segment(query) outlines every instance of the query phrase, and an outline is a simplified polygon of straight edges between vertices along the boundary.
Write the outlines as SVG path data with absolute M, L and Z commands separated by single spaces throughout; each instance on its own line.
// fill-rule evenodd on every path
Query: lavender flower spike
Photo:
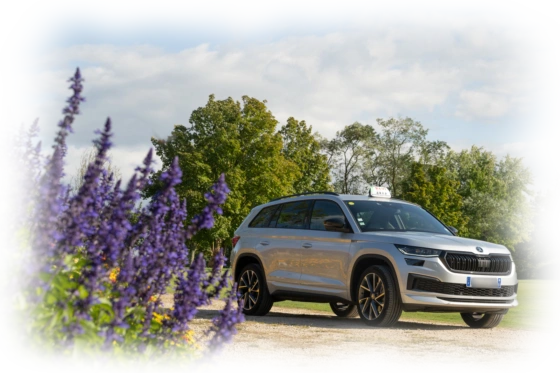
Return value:
M 213 227 L 214 223 L 214 219 L 213 214 L 214 212 L 221 215 L 223 212 L 220 206 L 225 202 L 227 195 L 230 191 L 225 182 L 225 175 L 222 173 L 217 182 L 211 187 L 215 191 L 212 193 L 206 193 L 205 197 L 209 204 L 202 210 L 201 214 L 196 215 L 191 221 L 191 225 L 188 226 L 186 235 L 189 240 L 198 231 L 205 228 L 208 229 Z

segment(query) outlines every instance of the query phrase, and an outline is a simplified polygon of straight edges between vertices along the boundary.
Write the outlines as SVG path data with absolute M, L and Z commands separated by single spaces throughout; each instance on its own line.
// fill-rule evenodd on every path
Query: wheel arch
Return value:
M 391 261 L 386 257 L 381 255 L 373 254 L 366 254 L 361 256 L 356 260 L 352 269 L 350 280 L 350 296 L 353 303 L 355 304 L 357 303 L 356 296 L 357 280 L 361 273 L 367 268 L 372 265 L 383 265 L 389 268 L 392 275 L 397 288 L 397 293 L 401 302 L 400 287 L 398 279 L 397 274 Z
M 266 274 L 261 259 L 257 255 L 250 253 L 243 253 L 245 254 L 240 254 L 236 261 L 234 268 L 233 278 L 235 282 L 240 274 L 242 269 L 247 265 L 253 263 L 258 265 L 261 267 L 262 273 L 266 284 Z

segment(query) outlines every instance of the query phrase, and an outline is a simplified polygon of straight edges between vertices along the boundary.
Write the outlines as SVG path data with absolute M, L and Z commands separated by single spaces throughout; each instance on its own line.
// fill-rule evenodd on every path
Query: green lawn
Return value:
M 541 326 L 541 321 L 539 316 L 540 310 L 544 309 L 545 303 L 544 299 L 545 289 L 552 287 L 552 281 L 542 280 L 519 280 L 518 297 L 519 306 L 512 309 L 506 314 L 503 320 L 498 327 L 501 328 L 526 329 L 533 329 Z M 401 319 L 411 321 L 418 320 L 461 324 L 465 324 L 458 313 L 435 313 L 413 312 L 404 312 Z M 324 303 L 313 303 L 285 301 L 275 303 L 275 306 L 293 308 L 298 308 L 323 311 L 332 312 L 329 305 Z

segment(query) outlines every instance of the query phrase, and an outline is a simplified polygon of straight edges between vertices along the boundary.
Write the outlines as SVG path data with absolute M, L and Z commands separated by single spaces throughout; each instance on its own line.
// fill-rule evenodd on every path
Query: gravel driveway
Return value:
M 238 333 L 231 344 L 227 345 L 220 354 L 200 366 L 202 372 L 210 368 L 214 371 L 222 365 L 224 369 L 250 373 L 274 371 L 291 372 L 338 371 L 342 370 L 373 371 L 389 369 L 400 372 L 410 368 L 414 371 L 479 372 L 520 371 L 538 367 L 551 357 L 557 358 L 560 352 L 558 340 L 542 343 L 552 336 L 544 330 L 516 330 L 500 328 L 485 330 L 472 329 L 466 326 L 437 323 L 402 321 L 391 328 L 369 328 L 358 318 L 344 319 L 327 312 L 284 308 L 274 306 L 268 315 L 261 317 L 246 317 L 246 321 L 238 326 Z M 195 332 L 206 329 L 221 303 L 201 309 L 191 324 Z

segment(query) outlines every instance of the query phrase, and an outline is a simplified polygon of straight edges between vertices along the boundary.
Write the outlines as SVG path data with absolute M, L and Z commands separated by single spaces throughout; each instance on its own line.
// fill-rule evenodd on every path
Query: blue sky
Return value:
M 69 94 L 65 81 L 79 65 L 86 80 L 84 94 L 87 98 L 71 139 L 68 173 L 72 173 L 83 150 L 90 145 L 94 130 L 101 127 L 108 116 L 113 119 L 115 138 L 114 161 L 127 177 L 150 146 L 150 137 L 166 137 L 176 123 L 187 124 L 191 111 L 205 104 L 211 93 L 221 100 L 230 96 L 239 101 L 244 94 L 266 101 L 281 125 L 291 116 L 305 121 L 324 137 L 332 138 L 338 130 L 355 121 L 375 125 L 377 118 L 410 117 L 429 128 L 429 139 L 446 141 L 455 150 L 481 145 L 501 156 L 521 157 L 533 172 L 537 189 L 546 189 L 552 178 L 541 166 L 543 157 L 548 157 L 546 140 L 541 134 L 550 124 L 534 115 L 545 108 L 540 95 L 549 76 L 542 67 L 546 32 L 540 20 L 547 14 L 546 9 L 527 6 L 506 7 L 501 1 L 490 5 L 475 1 L 461 6 L 450 6 L 443 2 L 399 2 L 392 5 L 366 2 L 323 2 L 321 7 L 289 1 L 266 6 L 254 1 L 195 3 L 177 7 L 175 3 L 163 1 L 156 7 L 148 2 L 136 2 L 134 6 L 103 1 L 85 6 L 55 1 L 55 6 L 34 9 L 33 14 L 22 4 L 21 16 L 8 19 L 25 42 L 16 44 L 20 58 L 13 66 L 26 73 L 22 81 L 32 82 L 34 89 L 21 92 L 27 107 L 19 111 L 12 108 L 11 113 L 18 123 L 29 123 L 38 116 L 44 142 L 49 145 L 65 99 Z

